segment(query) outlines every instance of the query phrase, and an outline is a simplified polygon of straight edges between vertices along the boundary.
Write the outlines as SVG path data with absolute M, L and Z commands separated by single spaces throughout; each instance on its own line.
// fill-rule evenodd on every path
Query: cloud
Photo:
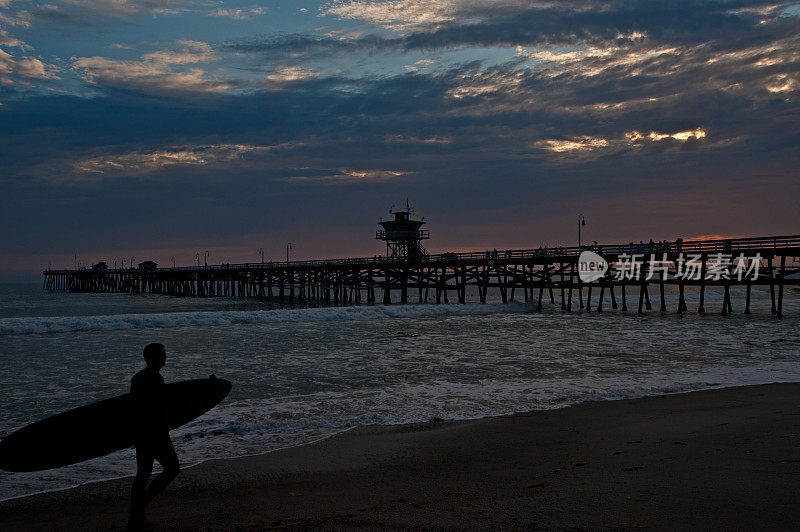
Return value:
M 296 143 L 266 146 L 262 145 L 234 144 L 201 145 L 189 146 L 173 146 L 151 151 L 139 151 L 113 155 L 106 155 L 83 159 L 74 163 L 73 167 L 78 173 L 87 174 L 149 173 L 170 166 L 201 166 L 229 161 L 241 160 L 248 154 L 262 154 L 276 150 L 292 148 L 300 145 Z
M 580 161 L 595 159 L 602 156 L 619 153 L 624 151 L 630 154 L 633 150 L 661 145 L 662 147 L 679 146 L 690 144 L 696 144 L 707 138 L 707 131 L 702 128 L 697 128 L 690 130 L 679 131 L 672 133 L 666 133 L 654 131 L 644 133 L 634 130 L 626 132 L 622 137 L 610 138 L 599 136 L 580 136 L 564 139 L 549 139 L 537 141 L 531 144 L 535 147 L 567 160 Z M 719 145 L 730 145 L 730 141 L 717 143 Z
M 413 136 L 409 136 L 398 134 L 394 134 L 392 135 L 386 135 L 383 142 L 390 143 L 398 143 L 421 144 L 448 144 L 453 142 L 453 139 L 439 136 L 435 136 L 424 138 Z
M 8 84 L 12 83 L 10 76 L 14 70 L 15 66 L 15 62 L 12 56 L 0 49 L 0 84 Z
M 12 14 L 0 11 L 0 23 L 10 26 L 18 26 L 26 28 L 29 28 L 33 19 L 33 15 L 29 12 L 24 10 L 20 10 Z M 0 9 L 6 7 L 0 5 Z
M 73 67 L 82 72 L 83 79 L 90 84 L 129 90 L 134 89 L 153 94 L 214 93 L 224 92 L 232 87 L 231 83 L 213 76 L 208 76 L 204 70 L 198 67 L 179 69 L 184 65 L 217 61 L 218 57 L 207 43 L 196 41 L 177 41 L 178 50 L 162 50 L 144 54 L 140 61 L 119 60 L 96 56 L 72 58 Z
M 281 88 L 287 84 L 306 81 L 317 78 L 320 74 L 312 70 L 296 66 L 280 66 L 265 77 L 271 88 Z
M 553 139 L 535 142 L 535 145 L 543 147 L 551 152 L 560 153 L 595 151 L 605 148 L 609 145 L 609 141 L 603 138 L 586 136 L 572 138 L 568 140 L 557 140 Z
M 149 53 L 142 56 L 142 60 L 165 65 L 181 64 L 202 63 L 214 62 L 220 57 L 214 52 L 209 44 L 199 41 L 185 40 L 181 40 L 176 42 L 179 48 L 178 50 L 162 50 Z
M 519 8 L 523 6 L 530 8 L 552 6 L 555 2 L 547 2 L 503 0 L 398 0 L 386 1 L 364 0 L 340 0 L 325 4 L 319 9 L 323 14 L 335 16 L 341 19 L 350 19 L 361 20 L 380 27 L 397 31 L 433 29 L 449 23 L 458 23 L 477 22 L 489 18 L 494 8 Z
M 637 131 L 630 131 L 625 134 L 625 138 L 631 143 L 640 143 L 649 141 L 654 142 L 660 141 L 666 139 L 673 139 L 681 142 L 685 142 L 693 138 L 698 140 L 706 138 L 707 135 L 705 130 L 701 128 L 697 128 L 693 130 L 680 131 L 673 133 L 660 133 L 653 130 L 645 135 Z
M 246 20 L 251 18 L 254 16 L 258 16 L 266 14 L 269 11 L 265 8 L 258 7 L 256 8 L 243 9 L 239 8 L 219 8 L 208 13 L 207 16 L 221 17 L 230 18 L 236 20 Z
M 238 88 L 240 92 L 266 90 L 281 90 L 290 84 L 308 81 L 319 77 L 319 72 L 299 66 L 279 65 L 259 80 L 252 74 L 263 71 L 263 67 L 248 67 L 243 70 L 244 74 L 234 78 L 230 73 L 224 78 L 210 74 L 199 64 L 218 63 L 217 70 L 231 64 L 222 62 L 222 57 L 208 44 L 201 41 L 181 40 L 176 42 L 172 48 L 145 53 L 137 60 L 120 60 L 100 56 L 72 58 L 72 66 L 81 73 L 84 81 L 95 85 L 119 89 L 140 91 L 148 94 L 167 95 L 224 93 Z
M 0 46 L 10 47 L 14 47 L 19 48 L 23 50 L 30 50 L 33 48 L 28 45 L 20 39 L 10 36 L 6 30 L 0 29 Z
M 764 35 L 784 31 L 793 32 L 786 27 L 795 24 L 777 11 L 766 18 L 746 13 L 735 13 L 730 10 L 737 5 L 764 5 L 763 2 L 730 2 L 710 0 L 703 1 L 662 3 L 613 1 L 609 2 L 588 1 L 582 2 L 526 2 L 522 1 L 474 2 L 465 0 L 430 2 L 436 24 L 399 25 L 404 31 L 399 38 L 392 39 L 394 45 L 406 50 L 419 49 L 443 49 L 462 46 L 497 47 L 570 45 L 577 41 L 604 43 L 615 40 L 622 42 L 644 34 L 657 43 L 667 42 L 688 46 L 716 40 L 731 41 L 731 36 L 757 28 Z M 355 7 L 363 4 L 365 16 L 373 9 L 384 14 L 387 21 L 392 19 L 392 13 L 399 12 L 394 4 L 406 4 L 406 2 L 353 2 L 348 12 L 359 13 Z M 374 23 L 382 28 L 381 17 L 376 17 Z M 423 9 L 422 2 L 409 2 Z
M 469 71 L 459 74 L 456 78 L 456 85 L 448 90 L 446 94 L 451 98 L 458 100 L 470 99 L 490 96 L 500 93 L 507 95 L 515 94 L 520 88 L 526 77 L 526 73 L 522 71 L 511 71 L 503 69 L 494 69 L 490 70 Z
M 229 83 L 214 77 L 208 77 L 202 69 L 194 68 L 178 72 L 172 71 L 162 65 L 155 63 L 115 60 L 99 57 L 85 57 L 73 59 L 73 66 L 84 71 L 84 80 L 92 84 L 123 89 L 129 89 L 134 88 L 147 93 L 161 94 L 176 93 L 215 93 L 224 92 L 232 87 Z
M 798 83 L 795 78 L 787 74 L 778 74 L 769 79 L 766 88 L 769 93 L 787 93 L 796 91 L 798 88 Z
M 142 1 L 134 0 L 60 0 L 43 5 L 42 12 L 49 11 L 53 13 L 64 13 L 64 17 L 69 16 L 68 10 L 75 11 L 74 15 L 104 17 L 127 17 L 137 15 L 153 15 L 178 13 L 180 6 L 194 3 L 194 0 L 146 0 Z
M 341 168 L 330 170 L 321 171 L 305 168 L 305 174 L 280 178 L 281 181 L 294 182 L 323 182 L 344 184 L 361 183 L 384 182 L 393 181 L 400 177 L 411 174 L 410 172 L 394 170 L 374 169 L 363 169 Z
M 43 80 L 50 79 L 59 79 L 56 75 L 49 71 L 50 67 L 37 58 L 26 58 L 17 61 L 16 66 L 16 73 L 23 78 Z
M 291 34 L 267 39 L 235 41 L 224 44 L 226 48 L 237 53 L 256 54 L 262 56 L 272 62 L 296 61 L 300 58 L 305 59 L 317 59 L 323 61 L 333 62 L 339 56 L 384 50 L 396 50 L 400 47 L 396 42 L 372 35 L 367 35 L 354 39 L 344 39 L 336 37 L 301 34 Z
M 402 0 L 383 2 L 356 0 L 332 2 L 319 8 L 323 14 L 335 16 L 342 19 L 357 19 L 386 28 L 397 30 L 401 30 L 453 21 L 456 10 L 454 2 L 447 0 Z
M 435 66 L 436 61 L 431 59 L 423 59 L 417 61 L 413 64 L 404 66 L 404 69 L 410 72 L 424 72 L 430 69 L 434 64 Z
M 719 52 L 726 47 L 738 47 L 797 35 L 797 17 L 786 17 L 777 9 L 766 20 L 751 13 L 734 13 L 736 7 L 764 8 L 765 2 L 700 0 L 696 2 L 655 4 L 648 2 L 600 1 L 562 2 L 499 0 L 417 0 L 375 1 L 357 0 L 329 2 L 320 8 L 322 15 L 363 22 L 350 28 L 338 28 L 328 24 L 317 30 L 327 30 L 327 36 L 289 35 L 258 42 L 232 43 L 231 47 L 240 51 L 262 52 L 290 57 L 331 55 L 373 51 L 452 50 L 465 47 L 519 48 L 549 51 L 553 54 L 573 52 L 581 48 L 595 48 L 594 55 L 601 49 L 616 47 L 622 51 L 646 39 L 649 44 L 631 49 L 629 60 L 640 59 L 635 53 L 656 53 L 710 44 L 709 50 Z M 337 36 L 358 27 L 363 36 L 343 40 Z M 387 34 L 383 28 L 404 30 Z
M 19 59 L 1 49 L 0 50 L 0 86 L 4 85 L 8 86 L 18 83 L 29 85 L 32 80 L 54 80 L 61 79 L 54 73 L 58 70 L 55 66 L 44 63 L 38 58 L 25 56 Z M 22 41 L 18 41 L 17 47 L 25 49 Z
M 517 55 L 539 63 L 534 67 L 542 70 L 549 76 L 555 77 L 567 73 L 590 77 L 597 76 L 608 70 L 617 69 L 626 69 L 630 75 L 637 75 L 643 72 L 642 68 L 648 64 L 656 62 L 663 56 L 678 56 L 685 52 L 681 48 L 665 46 L 628 46 L 624 47 L 616 46 L 589 46 L 577 47 L 581 43 L 575 43 L 575 49 L 567 51 L 560 47 L 547 49 L 527 50 L 521 48 L 517 50 Z

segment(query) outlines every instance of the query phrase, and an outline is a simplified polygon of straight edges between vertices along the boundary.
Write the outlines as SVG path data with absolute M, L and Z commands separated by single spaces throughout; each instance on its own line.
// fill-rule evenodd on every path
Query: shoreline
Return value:
M 223 458 L 207 458 L 195 463 L 188 465 L 181 464 L 181 469 L 183 472 L 202 465 L 210 461 L 223 460 L 233 460 L 263 456 L 271 453 L 314 444 L 336 436 L 336 435 L 350 431 L 360 427 L 353 427 L 346 428 L 320 438 L 306 442 L 300 443 L 256 453 L 232 456 Z M 124 480 L 131 480 L 135 477 L 132 473 L 126 475 L 103 478 L 60 488 L 56 488 L 25 494 L 3 499 L 0 499 L 0 506 L 4 503 L 37 496 L 51 494 L 73 490 L 92 485 Z M 154 477 L 158 467 L 158 463 L 154 462 Z M 373 425 L 377 427 L 382 426 L 389 427 L 401 425 Z
M 428 527 L 445 529 L 517 526 L 548 528 L 625 527 L 614 509 L 622 497 L 630 499 L 644 490 L 667 511 L 658 520 L 645 500 L 625 510 L 631 524 L 656 528 L 745 528 L 747 518 L 763 527 L 782 528 L 800 522 L 796 501 L 800 486 L 800 382 L 710 389 L 629 399 L 583 402 L 564 408 L 469 420 L 353 428 L 314 442 L 245 457 L 214 459 L 186 468 L 167 492 L 154 502 L 150 513 L 161 529 L 200 528 L 389 528 Z M 130 476 L 0 501 L 0 524 L 3 529 L 106 529 L 125 526 Z M 683 517 L 704 507 L 693 497 L 675 495 L 692 481 L 700 496 L 717 500 L 725 492 L 731 501 L 706 514 L 706 525 Z M 726 460 L 725 453 L 741 454 L 742 445 L 756 446 L 767 461 L 759 467 L 747 466 L 756 451 Z M 754 496 L 770 492 L 762 510 L 740 511 Z M 604 454 L 597 451 L 610 445 L 617 449 Z M 698 475 L 698 468 L 714 475 Z
M 716 384 L 699 388 L 694 388 L 690 386 L 686 389 L 665 391 L 659 390 L 655 392 L 620 396 L 609 396 L 598 398 L 591 398 L 547 408 L 534 409 L 521 412 L 494 414 L 481 417 L 452 419 L 440 419 L 435 417 L 430 420 L 405 423 L 362 425 L 338 429 L 331 433 L 309 441 L 291 444 L 286 446 L 247 454 L 228 456 L 221 458 L 205 458 L 187 465 L 181 464 L 182 471 L 186 471 L 211 461 L 222 460 L 234 460 L 264 456 L 272 453 L 315 444 L 344 433 L 359 429 L 389 430 L 400 427 L 422 425 L 434 421 L 444 423 L 466 423 L 495 418 L 511 417 L 545 411 L 556 411 L 588 403 L 600 403 L 639 399 L 643 398 L 676 395 L 729 388 L 741 388 L 753 386 L 765 386 L 775 384 L 792 384 L 796 381 L 773 381 L 768 383 L 742 384 L 731 385 L 727 384 Z M 0 498 L 0 504 L 25 498 L 61 492 L 101 483 L 124 480 L 133 480 L 133 473 L 90 480 L 79 484 L 39 491 L 15 496 L 8 498 Z M 159 468 L 156 462 L 154 470 Z M 173 442 L 178 441 L 173 437 Z

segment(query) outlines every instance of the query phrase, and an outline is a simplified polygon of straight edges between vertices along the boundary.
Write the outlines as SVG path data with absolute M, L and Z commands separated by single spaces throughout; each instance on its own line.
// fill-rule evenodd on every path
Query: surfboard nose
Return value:
M 220 401 L 229 394 L 232 388 L 232 383 L 225 379 L 220 379 L 213 375 L 211 375 L 210 378 L 214 384 L 216 388 L 216 392 L 218 397 Z

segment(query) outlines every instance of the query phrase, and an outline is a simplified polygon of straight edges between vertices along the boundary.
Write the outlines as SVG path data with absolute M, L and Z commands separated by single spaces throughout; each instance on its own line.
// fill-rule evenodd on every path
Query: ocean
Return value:
M 424 304 L 302 308 L 230 299 L 197 299 L 150 295 L 47 293 L 37 285 L 0 285 L 0 438 L 27 424 L 70 408 L 127 392 L 131 376 L 144 365 L 140 351 L 149 342 L 165 343 L 169 357 L 162 372 L 167 382 L 215 375 L 233 382 L 233 391 L 221 405 L 195 421 L 171 433 L 183 467 L 214 458 L 248 455 L 308 443 L 357 426 L 478 418 L 531 410 L 558 408 L 578 402 L 633 397 L 728 386 L 800 380 L 800 292 L 787 287 L 782 321 L 770 314 L 768 290 L 753 290 L 752 315 L 743 316 L 743 292 L 732 290 L 734 315 L 720 316 L 722 292 L 707 291 L 706 315 L 696 314 L 697 293 L 686 295 L 690 313 L 675 314 L 676 294 L 667 293 L 669 313 L 654 311 L 645 316 L 617 311 L 564 313 L 557 304 L 535 313 L 535 304 L 499 303 L 494 293 L 487 304 Z M 136 466 L 132 448 L 80 464 L 38 473 L 0 473 L 0 500 L 133 474 Z

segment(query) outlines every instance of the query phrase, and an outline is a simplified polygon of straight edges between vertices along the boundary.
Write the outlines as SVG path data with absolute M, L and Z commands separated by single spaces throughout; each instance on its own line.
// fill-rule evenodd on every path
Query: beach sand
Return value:
M 183 471 L 172 487 L 153 503 L 148 516 L 159 524 L 151 530 L 184 529 L 450 529 L 521 529 L 798 530 L 800 519 L 800 384 L 771 384 L 626 400 L 585 403 L 568 408 L 463 422 L 436 422 L 404 426 L 359 428 L 313 444 L 252 457 L 211 461 Z M 0 530 L 121 530 L 126 524 L 130 479 L 120 479 L 0 503 Z

